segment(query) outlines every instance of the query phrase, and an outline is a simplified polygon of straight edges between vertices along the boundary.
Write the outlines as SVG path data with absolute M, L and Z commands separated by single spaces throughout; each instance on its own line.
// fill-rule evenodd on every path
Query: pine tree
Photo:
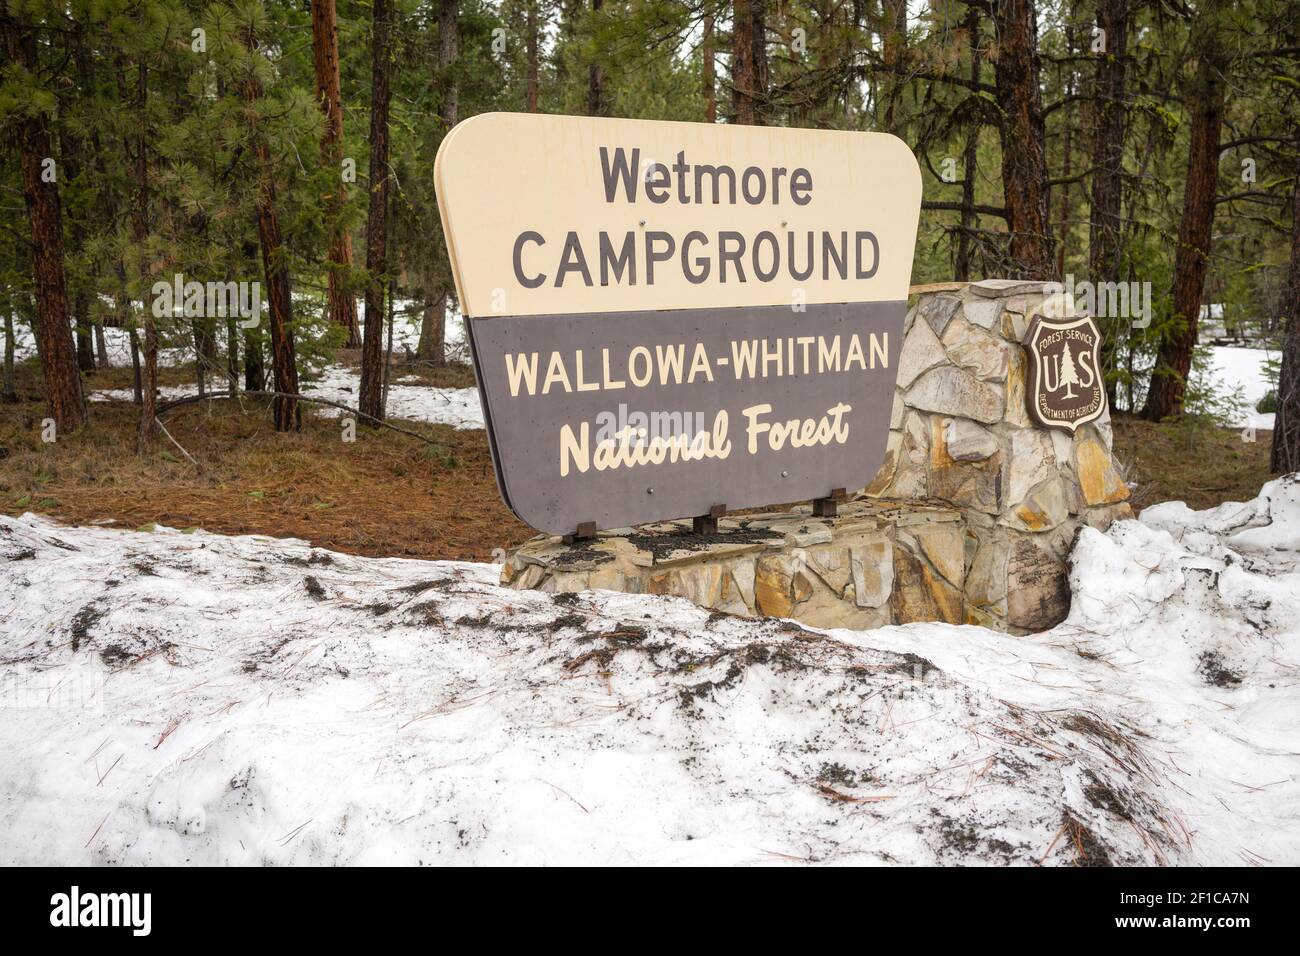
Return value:
M 1281 319 L 1285 330 L 1270 466 L 1274 473 L 1300 472 L 1300 139 L 1293 142 L 1292 216 L 1290 254 L 1287 282 L 1281 296 Z
M 391 61 L 390 13 L 389 0 L 374 0 L 372 21 L 369 188 L 369 209 L 367 221 L 367 288 L 365 300 L 364 335 L 359 394 L 359 411 L 371 421 L 383 418 L 383 360 L 384 287 L 387 264 L 387 222 L 391 171 L 389 167 L 389 112 Z
M 1175 321 L 1164 331 L 1143 412 L 1145 418 L 1156 421 L 1182 413 L 1186 382 L 1190 373 L 1209 262 L 1216 205 L 1221 130 L 1224 119 L 1226 87 L 1226 58 L 1218 30 L 1223 0 L 1206 0 L 1193 33 L 1197 54 L 1196 76 L 1187 94 L 1192 117 L 1183 204 L 1174 267 L 1173 305 Z
M 79 428 L 87 422 L 87 411 L 78 370 L 77 352 L 69 322 L 67 287 L 65 271 L 62 211 L 57 181 L 59 168 L 52 150 L 47 111 L 53 99 L 38 86 L 36 27 L 4 12 L 0 16 L 7 61 L 22 71 L 18 80 L 29 88 L 28 108 L 12 118 L 21 155 L 23 195 L 30 226 L 36 307 L 36 341 L 44 375 L 48 411 L 60 434 Z
M 357 348 L 360 342 L 355 295 L 346 286 L 353 263 L 353 250 L 351 236 L 341 215 L 347 201 L 347 188 L 342 177 L 343 112 L 341 99 L 336 0 L 314 0 L 311 4 L 314 66 L 316 93 L 326 120 L 320 146 L 322 161 L 335 171 L 334 184 L 325 198 L 326 217 L 332 231 L 328 257 L 328 319 L 346 330 L 348 348 Z

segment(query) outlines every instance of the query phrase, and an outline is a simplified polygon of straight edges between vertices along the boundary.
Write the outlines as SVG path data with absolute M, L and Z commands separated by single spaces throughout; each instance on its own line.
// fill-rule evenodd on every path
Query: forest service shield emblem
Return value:
M 1040 315 L 1034 318 L 1026 334 L 1024 344 L 1029 360 L 1026 399 L 1030 418 L 1042 427 L 1066 430 L 1072 433 L 1080 426 L 1097 419 L 1106 411 L 1106 396 L 1100 372 L 1099 348 L 1100 334 L 1092 318 L 1088 316 L 1056 319 Z

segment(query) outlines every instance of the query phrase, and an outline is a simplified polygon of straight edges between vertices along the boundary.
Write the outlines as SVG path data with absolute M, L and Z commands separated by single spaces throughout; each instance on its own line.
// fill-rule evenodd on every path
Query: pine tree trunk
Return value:
M 97 367 L 103 369 L 109 367 L 109 359 L 107 353 L 106 338 L 102 322 L 96 322 L 93 327 Z
M 388 119 L 390 91 L 389 0 L 374 0 L 373 8 L 371 108 L 370 113 L 369 204 L 367 224 L 367 285 L 364 322 L 364 334 L 359 394 L 359 411 L 375 420 L 382 417 L 384 294 L 384 273 L 387 261 L 387 218 L 389 184 L 388 141 L 389 136 Z
M 442 97 L 440 111 L 444 137 L 459 120 L 459 77 L 456 69 L 460 54 L 460 25 L 459 20 L 460 0 L 440 0 L 439 17 L 439 30 L 440 44 L 438 65 Z
M 84 372 L 93 371 L 95 367 L 93 332 L 88 318 L 89 308 L 89 295 L 83 290 L 78 290 L 73 297 L 73 309 L 78 370 Z
M 1300 140 L 1293 144 L 1292 225 L 1290 259 L 1287 285 L 1282 293 L 1281 316 L 1284 326 L 1284 338 L 1270 466 L 1274 473 L 1300 472 Z
M 266 139 L 255 126 L 252 132 L 254 143 L 253 150 L 258 172 L 256 210 L 259 240 L 267 289 L 271 361 L 275 396 L 272 403 L 274 428 L 279 432 L 301 429 L 301 409 L 296 397 L 299 393 L 292 319 L 292 305 L 290 275 L 284 257 L 282 233 L 278 215 L 274 167 Z M 262 96 L 261 83 L 250 75 L 244 82 L 244 99 L 251 105 Z M 248 36 L 247 42 L 250 49 L 256 49 L 256 37 Z
M 459 78 L 457 72 L 460 36 L 459 15 L 460 0 L 441 0 L 439 15 L 440 48 L 438 65 L 441 90 L 440 116 L 443 136 L 459 121 Z M 426 302 L 421 319 L 421 329 L 417 349 L 417 358 L 438 367 L 446 363 L 445 349 L 446 293 L 437 288 L 444 280 L 434 277 L 430 283 L 437 291 L 433 299 Z M 434 307 L 437 302 L 443 303 L 441 308 Z
M 1094 122 L 1092 132 L 1091 157 L 1092 166 L 1089 235 L 1089 277 L 1093 282 L 1122 281 L 1122 227 L 1123 159 L 1126 130 L 1126 105 L 1127 37 L 1129 25 L 1129 0 L 1099 0 L 1097 25 L 1103 32 L 1106 46 L 1098 62 L 1094 84 Z M 1115 396 L 1115 359 L 1120 328 L 1116 317 L 1099 317 L 1102 335 L 1101 359 L 1108 397 L 1113 408 Z
M 62 215 L 57 183 L 43 181 L 43 162 L 53 155 L 46 117 L 41 113 L 22 117 L 13 123 L 20 151 L 24 199 L 31 226 L 33 275 L 36 298 L 35 340 L 43 371 L 49 417 L 54 420 L 58 434 L 73 431 L 87 423 L 87 411 L 78 370 L 77 352 L 69 322 L 64 256 Z M 18 65 L 35 79 L 37 68 L 36 41 L 34 31 L 5 14 L 0 20 L 3 29 L 8 63 Z
M 266 381 L 264 360 L 260 342 L 253 330 L 246 330 L 244 334 L 244 368 L 245 390 L 251 392 L 260 392 L 264 390 Z
M 1192 116 L 1183 208 L 1175 257 L 1173 298 L 1174 322 L 1162 338 L 1142 415 L 1152 422 L 1181 414 L 1197 335 L 1205 280 L 1208 268 L 1216 200 L 1221 128 L 1224 116 L 1225 92 L 1221 40 L 1216 29 L 1219 0 L 1209 3 L 1195 32 L 1199 35 L 1196 76 L 1188 97 Z
M 3 359 L 3 379 L 0 391 L 0 400 L 7 402 L 17 402 L 17 398 L 14 373 L 15 346 L 14 339 L 14 325 L 12 311 L 12 298 L 7 294 L 0 305 L 3 309 L 5 340 Z
M 764 125 L 764 112 L 768 99 L 768 64 L 766 48 L 766 0 L 734 0 L 733 11 L 732 82 L 732 104 L 733 122 L 742 125 Z
M 532 113 L 538 112 L 539 104 L 539 62 L 540 32 L 538 0 L 525 0 L 525 28 L 526 76 L 525 111 Z
M 201 330 L 196 320 L 191 320 L 191 331 L 196 354 L 195 367 L 197 391 L 199 396 L 206 396 L 206 371 L 204 363 L 204 349 Z
M 1040 94 L 1036 12 L 1033 0 L 1003 0 L 992 5 L 997 37 L 997 58 L 995 64 L 996 99 L 1001 115 L 1002 176 L 1010 236 L 1009 269 L 1012 278 L 1050 279 L 1055 271 L 1048 213 L 1048 180 L 1045 149 L 1045 129 Z
M 156 445 L 158 434 L 156 415 L 157 377 L 157 332 L 153 310 L 148 302 L 143 302 L 142 313 L 144 336 L 142 361 L 134 328 L 131 333 L 137 402 L 141 408 L 137 436 L 137 450 L 141 455 L 150 452 Z M 133 167 L 135 195 L 131 211 L 133 240 L 142 246 L 148 239 L 150 195 L 148 173 L 147 118 L 148 92 L 148 69 L 142 59 L 137 64 L 135 107 L 137 127 L 134 154 L 128 150 L 128 161 Z M 151 278 L 149 264 L 142 261 L 142 287 L 149 288 Z M 125 102 L 126 94 L 124 73 L 119 69 L 119 90 Z
M 336 185 L 324 198 L 325 215 L 334 230 L 328 253 L 328 321 L 347 330 L 346 347 L 359 348 L 360 339 L 355 295 L 346 288 L 345 280 L 354 262 L 351 233 L 338 218 L 347 200 L 347 188 L 342 179 L 342 151 L 343 113 L 341 103 L 336 0 L 314 0 L 311 4 L 316 95 L 326 119 L 320 145 L 322 159 L 338 177 Z
M 886 68 L 885 77 L 885 102 L 884 131 L 892 133 L 897 133 L 899 100 L 907 78 L 898 72 L 906 46 L 907 12 L 907 0 L 881 0 L 881 31 L 883 43 L 882 57 Z
M 229 316 L 226 323 L 227 345 L 227 361 L 226 366 L 228 395 L 232 398 L 236 396 L 238 389 L 239 365 L 239 327 L 235 317 Z
M 301 426 L 301 410 L 296 397 L 299 391 L 292 321 L 292 303 L 289 271 L 283 259 L 282 240 L 276 204 L 276 194 L 269 150 L 265 142 L 259 140 L 255 153 L 260 170 L 257 209 L 258 231 L 268 292 L 270 342 L 274 389 L 278 393 L 273 400 L 273 420 L 276 431 L 300 430 Z
M 607 111 L 604 99 L 604 69 L 594 62 L 589 67 L 587 110 L 588 116 L 605 116 Z M 591 0 L 593 14 L 598 14 L 603 5 L 603 0 Z
M 960 221 L 954 274 L 957 281 L 969 281 L 971 277 L 971 251 L 975 221 L 974 209 L 978 159 L 977 155 L 980 126 L 979 122 L 973 122 L 967 132 L 963 156 L 963 175 Z M 970 75 L 972 82 L 977 84 L 980 80 L 982 63 L 980 44 L 980 10 L 972 5 L 968 9 L 965 24 L 967 32 L 971 60 Z
M 1067 102 L 1061 107 L 1062 117 L 1062 175 L 1067 181 L 1060 184 L 1060 197 L 1058 209 L 1059 241 L 1057 245 L 1055 276 L 1065 275 L 1065 259 L 1067 243 L 1070 231 L 1070 184 L 1068 180 L 1072 170 L 1073 132 L 1074 122 L 1071 105 Z M 1064 30 L 1066 59 L 1074 55 L 1074 31 L 1072 25 L 1067 22 Z M 1074 95 L 1074 64 L 1069 61 L 1066 65 L 1069 74 L 1064 85 L 1064 95 L 1067 100 Z
M 716 59 L 716 52 L 714 48 L 715 26 L 715 16 L 710 9 L 704 16 L 703 25 L 702 55 L 703 59 L 703 88 L 705 100 L 705 122 L 712 124 L 717 122 Z
M 417 347 L 417 358 L 439 367 L 445 365 L 445 317 L 447 300 L 445 295 L 425 304 L 422 317 L 420 338 Z
M 129 343 L 132 365 L 133 403 L 142 408 L 144 403 L 143 390 L 143 375 L 141 363 L 139 341 L 137 331 L 133 328 L 128 330 L 129 338 Z

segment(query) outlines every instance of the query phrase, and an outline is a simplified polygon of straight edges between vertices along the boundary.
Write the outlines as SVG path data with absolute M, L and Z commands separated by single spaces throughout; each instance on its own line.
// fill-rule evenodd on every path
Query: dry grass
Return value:
M 1126 468 L 1126 478 L 1137 483 L 1132 502 L 1135 510 L 1163 501 L 1182 500 L 1195 510 L 1212 507 L 1224 502 L 1249 500 L 1257 494 L 1262 484 L 1274 477 L 1268 470 L 1272 435 L 1271 431 L 1257 431 L 1254 442 L 1246 442 L 1238 430 L 1208 427 L 1191 430 L 1184 426 L 1168 423 L 1157 424 L 1125 416 L 1114 419 L 1114 452 Z
M 517 545 L 535 533 L 513 517 L 498 496 L 485 437 L 482 431 L 457 432 L 445 426 L 412 425 L 441 443 L 437 448 L 384 429 L 357 426 L 355 443 L 344 443 L 337 422 L 306 413 L 301 434 L 274 433 L 266 404 L 260 400 L 222 401 L 179 408 L 164 419 L 168 430 L 200 464 L 196 470 L 164 437 L 150 456 L 135 455 L 136 408 L 128 403 L 92 404 L 92 427 L 48 445 L 39 440 L 44 409 L 31 368 L 21 369 L 19 404 L 0 404 L 0 511 L 13 516 L 31 510 L 75 525 L 110 519 L 127 528 L 156 524 L 229 533 L 251 533 L 305 538 L 318 546 L 355 554 L 486 560 L 498 549 Z M 87 384 L 92 389 L 120 385 L 121 370 L 109 370 L 103 382 L 97 372 Z

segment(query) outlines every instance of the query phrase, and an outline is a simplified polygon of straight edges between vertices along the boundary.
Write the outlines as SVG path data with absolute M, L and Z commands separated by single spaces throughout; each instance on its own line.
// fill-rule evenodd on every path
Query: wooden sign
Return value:
M 919 170 L 908 147 L 891 135 L 514 114 L 484 114 L 459 124 L 446 137 L 436 159 L 435 184 L 469 338 L 501 494 L 520 519 L 543 531 L 565 534 L 581 526 L 612 527 L 821 496 L 869 482 L 884 457 L 922 191 Z
M 1024 344 L 1029 358 L 1028 382 L 1026 391 L 1027 409 L 1032 420 L 1040 426 L 1073 432 L 1082 425 L 1097 419 L 1106 411 L 1106 396 L 1102 379 L 1099 353 L 1100 335 L 1092 317 L 1052 318 L 1040 315 L 1035 318 L 1026 333 Z

